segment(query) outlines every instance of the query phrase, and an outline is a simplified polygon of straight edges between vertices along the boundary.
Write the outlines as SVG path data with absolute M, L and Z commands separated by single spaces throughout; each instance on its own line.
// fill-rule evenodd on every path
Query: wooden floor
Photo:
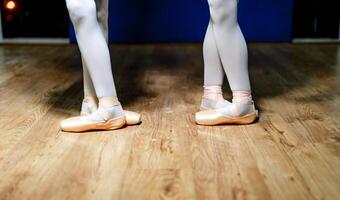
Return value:
M 198 109 L 202 92 L 203 65 L 201 47 L 197 45 L 120 45 L 111 47 L 115 77 L 120 99 L 126 109 L 140 111 L 144 117 L 141 125 L 108 132 L 93 132 L 81 134 L 64 133 L 59 130 L 59 120 L 78 114 L 82 97 L 82 78 L 79 54 L 76 46 L 0 46 L 0 199 L 132 199 L 257 199 L 261 200 L 270 199 L 339 199 L 340 193 L 340 45 L 253 44 L 249 46 L 250 71 L 256 103 L 260 111 L 260 121 L 254 124 L 245 126 L 230 126 L 204 127 L 195 125 L 193 115 Z M 230 93 L 226 86 L 225 97 L 230 99 Z

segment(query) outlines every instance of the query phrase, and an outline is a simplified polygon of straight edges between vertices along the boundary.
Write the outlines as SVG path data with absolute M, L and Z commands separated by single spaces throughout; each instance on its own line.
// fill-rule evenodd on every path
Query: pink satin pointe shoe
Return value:
M 141 122 L 141 114 L 140 114 L 136 112 L 125 110 L 124 109 L 124 113 L 126 118 L 126 125 L 130 126 L 140 124 Z
M 252 100 L 250 92 L 246 91 L 234 91 L 233 94 L 233 101 L 232 103 L 225 101 L 216 108 L 204 106 L 204 109 L 201 111 L 196 113 L 195 118 L 197 124 L 201 125 L 205 125 L 209 126 L 227 124 L 236 124 L 241 125 L 253 123 L 258 117 L 258 112 L 255 108 L 253 100 Z
M 61 121 L 61 130 L 69 132 L 83 132 L 93 130 L 113 130 L 121 128 L 126 125 L 126 119 L 122 108 L 117 98 L 113 97 L 103 97 L 105 98 L 100 98 L 99 103 L 99 108 L 94 112 L 90 114 L 76 117 L 72 117 Z
M 81 113 L 80 115 L 82 116 L 89 115 L 93 113 L 98 109 L 97 102 L 97 98 L 90 96 L 86 96 L 88 97 L 85 97 L 82 103 Z M 136 125 L 141 123 L 141 116 L 139 113 L 131 111 L 124 110 L 124 112 L 126 120 L 126 125 L 132 126 L 130 125 Z

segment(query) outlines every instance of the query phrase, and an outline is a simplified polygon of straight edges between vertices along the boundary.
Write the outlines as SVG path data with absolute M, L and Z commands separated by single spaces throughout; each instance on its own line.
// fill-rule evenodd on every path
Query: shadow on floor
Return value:
M 172 85 L 180 86 L 186 83 L 193 92 L 202 92 L 203 76 L 203 68 L 202 51 L 200 45 L 115 45 L 110 48 L 114 76 L 119 98 L 121 102 L 124 106 L 132 107 L 140 100 L 147 101 L 165 94 Z M 305 45 L 283 44 L 253 44 L 249 46 L 249 56 L 250 74 L 254 96 L 256 100 L 278 96 L 293 90 L 302 88 L 309 84 L 324 84 L 329 80 L 337 78 L 339 69 L 339 45 Z M 63 93 L 59 93 L 54 95 L 62 97 L 54 106 L 64 108 L 61 101 L 65 101 L 73 105 L 72 109 L 79 109 L 82 96 L 81 92 L 74 94 L 73 90 L 82 90 L 82 81 L 80 80 Z M 331 84 L 328 89 L 319 92 L 321 96 L 306 96 L 300 101 L 313 101 L 330 97 L 334 91 Z M 81 65 L 79 52 L 76 57 L 77 73 L 81 73 Z M 161 82 L 164 75 L 174 77 L 173 81 L 179 83 Z M 225 83 L 225 97 L 230 99 L 231 95 L 227 83 Z M 197 104 L 198 100 L 192 100 L 188 97 L 186 101 Z M 337 88 L 335 92 L 340 93 Z

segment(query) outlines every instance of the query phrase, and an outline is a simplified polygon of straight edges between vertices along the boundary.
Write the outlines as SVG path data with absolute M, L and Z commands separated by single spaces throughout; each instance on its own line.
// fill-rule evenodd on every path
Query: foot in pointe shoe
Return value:
M 81 132 L 95 130 L 113 130 L 121 128 L 126 125 L 126 119 L 122 108 L 117 98 L 113 97 L 104 97 L 99 99 L 99 108 L 94 112 L 88 115 L 84 115 L 76 117 L 72 117 L 61 121 L 61 130 L 69 132 Z
M 223 107 L 225 103 L 226 99 L 225 101 L 222 94 L 222 90 L 221 86 L 217 85 L 212 85 L 210 86 L 204 86 L 204 94 L 202 98 L 201 103 L 200 110 L 202 111 L 207 110 L 211 110 Z
M 89 115 L 93 113 L 98 110 L 97 101 L 98 101 L 96 97 L 88 96 L 86 96 L 83 100 L 82 104 L 81 113 L 80 115 L 83 116 Z M 124 112 L 126 120 L 126 125 L 136 125 L 141 123 L 141 116 L 139 113 L 131 111 L 124 110 Z
M 255 108 L 253 100 L 252 100 L 250 92 L 241 91 L 241 92 L 236 91 L 232 93 L 234 94 L 233 102 L 225 101 L 216 108 L 208 107 L 208 109 L 204 109 L 199 112 L 197 112 L 195 116 L 195 120 L 197 124 L 211 126 L 215 125 L 230 124 L 249 124 L 255 121 L 258 116 L 258 112 Z

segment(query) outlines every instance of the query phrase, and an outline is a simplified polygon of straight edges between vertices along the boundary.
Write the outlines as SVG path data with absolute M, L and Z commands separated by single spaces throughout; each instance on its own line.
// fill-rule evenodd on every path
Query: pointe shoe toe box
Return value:
M 84 129 L 90 125 L 90 122 L 89 122 L 85 120 L 84 121 L 82 117 L 74 117 L 66 119 L 65 119 L 61 121 L 61 129 L 65 131 L 80 131 Z
M 135 125 L 141 123 L 141 115 L 138 113 L 130 111 L 124 110 L 124 111 L 126 118 L 126 124 L 129 125 Z
M 218 124 L 218 122 L 222 116 L 222 115 L 217 112 L 213 110 L 205 110 L 203 111 L 197 112 L 195 115 L 195 120 L 197 124 L 206 125 L 214 125 Z

